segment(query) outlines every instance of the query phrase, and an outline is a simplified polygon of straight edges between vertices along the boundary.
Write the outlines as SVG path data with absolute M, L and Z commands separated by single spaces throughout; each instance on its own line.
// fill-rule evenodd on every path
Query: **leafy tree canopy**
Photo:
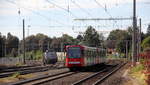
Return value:
M 102 41 L 101 43 L 100 36 L 96 30 L 91 26 L 89 26 L 85 32 L 84 35 L 83 43 L 88 46 L 96 47 L 101 45 Z M 103 36 L 102 34 L 101 36 Z
M 126 47 L 126 40 L 130 40 L 131 42 L 132 36 L 132 28 L 130 27 L 126 30 L 122 30 L 118 29 L 111 31 L 107 39 L 108 40 L 107 45 L 108 48 L 117 49 L 118 52 L 125 52 L 125 47 L 126 49 L 125 45 Z

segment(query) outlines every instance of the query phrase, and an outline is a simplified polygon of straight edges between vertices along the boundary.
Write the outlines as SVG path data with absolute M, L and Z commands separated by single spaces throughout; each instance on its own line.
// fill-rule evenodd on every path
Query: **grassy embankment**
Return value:
M 129 74 L 132 78 L 136 80 L 138 84 L 143 85 L 148 85 L 146 81 L 147 80 L 149 80 L 147 78 L 149 77 L 143 72 L 147 71 L 145 69 L 144 63 L 143 65 L 141 62 L 135 66 L 130 68 Z

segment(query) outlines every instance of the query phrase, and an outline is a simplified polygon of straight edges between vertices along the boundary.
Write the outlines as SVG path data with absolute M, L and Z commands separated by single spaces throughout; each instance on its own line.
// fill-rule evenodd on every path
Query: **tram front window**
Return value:
M 71 58 L 80 58 L 81 56 L 81 52 L 80 47 L 69 47 L 68 50 L 68 57 Z

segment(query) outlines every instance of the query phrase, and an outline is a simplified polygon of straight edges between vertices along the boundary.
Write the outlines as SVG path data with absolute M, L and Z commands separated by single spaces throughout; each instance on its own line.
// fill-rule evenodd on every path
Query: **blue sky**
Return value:
M 22 38 L 22 19 L 25 19 L 25 22 L 26 36 L 33 35 L 31 34 L 43 33 L 51 37 L 55 36 L 58 37 L 65 33 L 66 33 L 74 37 L 76 37 L 77 36 L 79 32 L 83 32 L 86 30 L 87 26 L 92 25 L 95 29 L 101 33 L 107 34 L 108 36 L 109 31 L 116 29 L 126 29 L 127 27 L 132 25 L 132 20 L 124 21 L 76 21 L 73 19 L 80 18 L 101 18 L 120 17 L 118 18 L 127 17 L 132 17 L 132 10 L 133 0 L 0 0 L 0 32 L 4 35 L 5 35 L 9 32 L 10 32 L 14 35 L 18 36 L 21 40 Z M 142 18 L 142 32 L 146 32 L 147 25 L 150 23 L 150 1 L 146 0 L 137 0 L 137 16 L 138 18 Z M 18 11 L 20 11 L 20 14 L 18 14 Z

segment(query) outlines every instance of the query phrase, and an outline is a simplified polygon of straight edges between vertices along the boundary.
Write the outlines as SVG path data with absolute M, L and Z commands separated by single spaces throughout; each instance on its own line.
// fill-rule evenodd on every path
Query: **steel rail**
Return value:
M 46 66 L 42 66 L 41 64 L 39 65 L 34 65 L 20 66 L 15 66 L 7 67 L 1 66 L 0 69 L 0 73 L 9 72 L 18 71 L 22 70 L 26 70 L 27 68 L 27 70 L 31 68 L 31 69 L 34 68 L 32 69 L 37 68 L 51 67 L 58 67 L 56 66 L 64 63 L 58 62 L 55 64 L 50 64 Z
M 1 68 L 0 66 L 0 72 L 4 70 L 15 69 L 19 69 L 23 68 L 34 67 L 32 66 L 16 66 L 6 67 L 2 66 Z M 36 64 L 36 66 L 37 66 L 37 65 Z
M 2 73 L 0 73 L 0 78 L 2 78 L 10 76 L 16 73 L 17 72 L 21 74 L 22 75 L 31 73 L 40 72 L 46 71 L 52 69 L 56 69 L 54 68 L 59 69 L 64 68 L 66 67 L 56 67 L 50 66 L 46 66 L 44 67 L 38 67 L 28 68 L 14 69 L 14 70 Z
M 76 82 L 71 85 L 79 85 L 84 82 L 91 78 L 92 78 L 98 75 L 99 74 L 104 72 L 108 70 L 109 69 L 111 68 L 107 68 L 105 69 L 104 69 L 100 71 L 89 76 L 85 78 L 83 78 L 83 79 Z M 115 64 L 115 66 L 116 66 L 116 65 Z
M 75 72 L 71 72 L 67 71 L 68 72 L 64 72 L 52 75 L 45 75 L 38 77 L 30 79 L 17 82 L 13 83 L 10 83 L 10 85 L 20 85 L 25 84 L 36 85 L 44 83 L 50 81 L 58 79 L 64 77 L 74 74 L 75 74 Z
M 127 63 L 124 63 L 122 64 L 112 71 L 108 74 L 102 77 L 102 78 L 98 80 L 93 84 L 91 85 L 98 85 L 108 78 L 110 76 L 116 72 L 126 64 Z
M 36 69 L 41 68 L 50 67 L 52 66 L 30 66 L 28 67 L 15 68 L 7 69 L 2 69 L 0 72 L 1 73 L 7 72 L 11 72 L 23 70 Z
M 72 84 L 72 85 L 79 85 L 91 79 L 91 78 L 94 78 L 100 74 L 103 73 L 106 71 L 110 69 L 113 68 L 113 70 L 111 72 L 108 71 L 107 74 L 106 73 L 102 75 L 102 78 L 98 79 L 97 81 L 93 83 L 92 85 L 98 85 L 99 83 L 103 82 L 105 79 L 107 79 L 108 77 L 115 73 L 115 72 L 118 71 L 121 67 L 124 66 L 126 63 L 124 63 L 118 66 L 118 64 L 113 66 L 113 67 L 109 67 L 103 70 L 96 73 L 95 73 L 87 77 Z M 115 68 L 114 68 L 115 67 Z
M 41 81 L 34 83 L 31 84 L 33 85 L 37 85 L 41 84 L 55 80 L 65 77 L 78 73 L 76 72 L 69 72 L 69 73 L 56 76 L 56 77 L 46 79 L 46 80 Z

